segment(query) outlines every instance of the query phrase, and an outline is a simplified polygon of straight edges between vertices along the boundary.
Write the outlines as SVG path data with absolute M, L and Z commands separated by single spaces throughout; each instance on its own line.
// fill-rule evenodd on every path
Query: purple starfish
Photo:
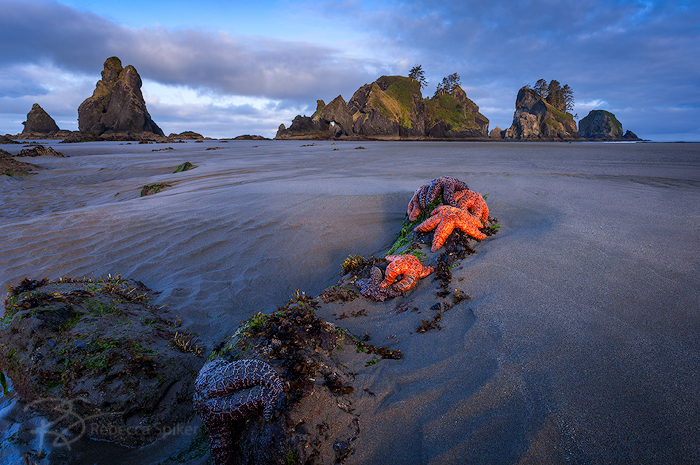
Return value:
M 426 195 L 420 199 L 422 208 L 427 208 L 428 204 L 436 199 L 442 192 L 444 204 L 457 207 L 458 203 L 454 198 L 455 191 L 469 190 L 467 184 L 455 178 L 446 176 L 442 176 L 431 181 L 427 189 Z
M 234 464 L 233 447 L 232 424 L 248 416 L 262 408 L 265 419 L 270 421 L 279 396 L 283 391 L 283 384 L 276 372 L 269 364 L 259 360 L 240 360 L 228 363 L 220 358 L 206 364 L 199 373 L 195 382 L 195 393 L 193 399 L 194 408 L 209 431 L 209 442 L 212 460 L 216 464 Z
M 355 284 L 360 290 L 362 295 L 375 301 L 384 302 L 387 298 L 391 298 L 401 296 L 403 292 L 396 290 L 392 285 L 383 289 L 379 287 L 383 280 L 382 271 L 377 267 L 372 267 L 370 274 L 370 278 L 365 278 L 357 280 Z

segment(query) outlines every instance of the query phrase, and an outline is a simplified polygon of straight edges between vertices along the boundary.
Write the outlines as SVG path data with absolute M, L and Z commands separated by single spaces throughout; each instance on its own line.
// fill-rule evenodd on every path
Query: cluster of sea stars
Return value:
M 433 210 L 430 217 L 416 227 L 415 231 L 422 232 L 435 231 L 431 251 L 435 252 L 441 248 L 455 228 L 461 229 L 467 234 L 480 240 L 487 236 L 478 230 L 488 221 L 488 208 L 481 194 L 468 190 L 467 184 L 453 177 L 443 176 L 433 180 L 428 184 L 420 186 L 415 192 L 408 205 L 407 212 L 410 221 L 415 222 L 423 211 L 442 194 L 443 204 Z M 381 280 L 381 271 L 374 266 L 370 277 L 359 280 L 355 283 L 360 288 L 361 294 L 376 301 L 384 301 L 414 287 L 419 279 L 425 277 L 435 271 L 435 268 L 423 265 L 414 255 L 390 255 L 384 258 L 391 262 L 387 267 L 384 280 Z M 401 280 L 395 283 L 398 276 L 402 276 Z
M 416 190 L 413 197 L 409 203 L 408 209 L 409 221 L 415 221 L 423 210 L 432 202 L 436 200 L 440 194 L 442 194 L 445 205 L 458 206 L 456 196 L 456 192 L 469 190 L 467 184 L 455 178 L 447 176 L 443 176 L 433 180 L 428 184 L 422 186 Z
M 467 234 L 481 241 L 486 236 L 478 230 L 488 221 L 488 208 L 481 194 L 469 190 L 465 183 L 455 178 L 444 176 L 433 180 L 430 184 L 422 186 L 416 190 L 408 206 L 407 213 L 411 222 L 416 220 L 422 211 L 442 193 L 444 204 L 436 208 L 431 212 L 431 216 L 415 228 L 416 231 L 423 232 L 435 230 L 431 251 L 435 252 L 441 248 L 446 240 L 455 228 L 461 229 Z
M 195 381 L 195 392 L 192 405 L 209 431 L 209 442 L 212 461 L 216 464 L 234 464 L 233 447 L 232 423 L 240 420 L 261 409 L 266 420 L 271 420 L 279 396 L 283 391 L 283 385 L 275 370 L 268 364 L 260 360 L 240 360 L 233 362 L 227 362 L 221 359 L 217 359 L 203 366 Z

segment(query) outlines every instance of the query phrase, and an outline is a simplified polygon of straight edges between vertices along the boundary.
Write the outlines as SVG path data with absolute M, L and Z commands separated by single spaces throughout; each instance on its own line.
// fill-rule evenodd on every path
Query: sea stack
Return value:
M 420 82 L 412 78 L 400 76 L 382 76 L 374 82 L 360 87 L 347 104 L 340 95 L 327 105 L 321 100 L 317 100 L 317 108 L 312 117 L 297 115 L 289 128 L 280 125 L 275 139 L 327 139 L 338 138 L 398 140 L 405 139 L 487 139 L 489 120 L 479 112 L 479 108 L 459 85 L 432 98 L 423 98 Z
M 635 134 L 628 130 L 623 135 L 623 130 L 622 125 L 613 113 L 603 110 L 591 110 L 587 116 L 579 121 L 579 134 L 583 137 L 587 139 L 611 141 L 622 140 L 631 140 L 636 141 L 641 140 Z
M 24 128 L 21 134 L 54 134 L 60 130 L 55 121 L 38 103 L 34 103 L 31 110 L 27 115 L 27 121 L 23 122 Z
M 130 65 L 123 67 L 119 57 L 110 57 L 105 61 L 101 80 L 97 82 L 93 95 L 85 100 L 78 109 L 79 132 L 90 133 L 97 136 L 106 133 L 151 133 L 163 136 L 163 132 L 150 117 L 141 91 L 142 81 L 136 69 Z
M 571 140 L 580 139 L 573 116 L 552 106 L 535 91 L 524 86 L 518 93 L 516 100 L 516 107 L 512 125 L 504 132 L 504 139 L 509 140 Z

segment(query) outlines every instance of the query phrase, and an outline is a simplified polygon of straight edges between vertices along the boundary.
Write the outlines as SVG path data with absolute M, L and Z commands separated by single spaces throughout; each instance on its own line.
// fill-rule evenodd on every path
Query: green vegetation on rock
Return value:
M 449 125 L 450 129 L 457 132 L 472 129 L 479 129 L 479 125 L 476 122 L 473 114 L 466 112 L 461 103 L 451 94 L 443 93 L 432 99 L 425 99 L 427 114 L 428 125 L 429 127 L 441 121 Z
M 398 123 L 401 127 L 411 128 L 412 124 L 411 117 L 414 104 L 414 94 L 420 95 L 420 83 L 412 79 L 400 76 L 383 76 L 372 84 L 371 104 L 378 109 L 382 115 Z M 384 91 L 380 90 L 383 88 L 387 89 Z

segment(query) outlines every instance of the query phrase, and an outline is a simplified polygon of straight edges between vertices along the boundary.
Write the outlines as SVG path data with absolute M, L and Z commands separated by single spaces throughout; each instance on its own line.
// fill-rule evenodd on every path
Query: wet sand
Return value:
M 403 298 L 375 304 L 363 299 L 321 306 L 319 315 L 359 335 L 370 333 L 372 343 L 402 350 L 403 360 L 384 360 L 357 373 L 353 403 L 360 415 L 360 435 L 347 464 L 556 463 L 689 463 L 700 461 L 700 315 L 700 144 L 505 143 L 321 142 L 305 147 L 303 141 L 208 141 L 204 143 L 171 144 L 174 150 L 151 152 L 166 145 L 123 145 L 116 143 L 49 144 L 70 158 L 37 157 L 28 161 L 49 169 L 27 178 L 0 178 L 0 282 L 3 288 L 24 278 L 120 274 L 139 280 L 161 294 L 158 302 L 200 336 L 210 350 L 255 311 L 271 312 L 284 303 L 296 288 L 314 296 L 339 279 L 342 260 L 350 254 L 382 256 L 394 240 L 414 189 L 442 174 L 457 177 L 486 197 L 492 215 L 500 220 L 501 232 L 474 246 L 479 253 L 468 257 L 454 271 L 452 286 L 472 296 L 443 315 L 441 331 L 416 332 L 421 320 L 431 316 L 437 284 L 426 278 Z M 187 446 L 186 438 L 170 438 L 138 452 L 100 443 L 84 445 L 72 453 L 77 463 L 110 450 L 115 463 L 158 463 Z M 157 194 L 139 199 L 140 188 L 160 181 L 173 186 Z M 171 174 L 185 160 L 199 166 L 192 171 Z M 337 315 L 364 309 L 369 315 L 337 320 Z M 18 154 L 22 146 L 7 146 L 5 150 Z M 404 303 L 419 310 L 399 311 Z

